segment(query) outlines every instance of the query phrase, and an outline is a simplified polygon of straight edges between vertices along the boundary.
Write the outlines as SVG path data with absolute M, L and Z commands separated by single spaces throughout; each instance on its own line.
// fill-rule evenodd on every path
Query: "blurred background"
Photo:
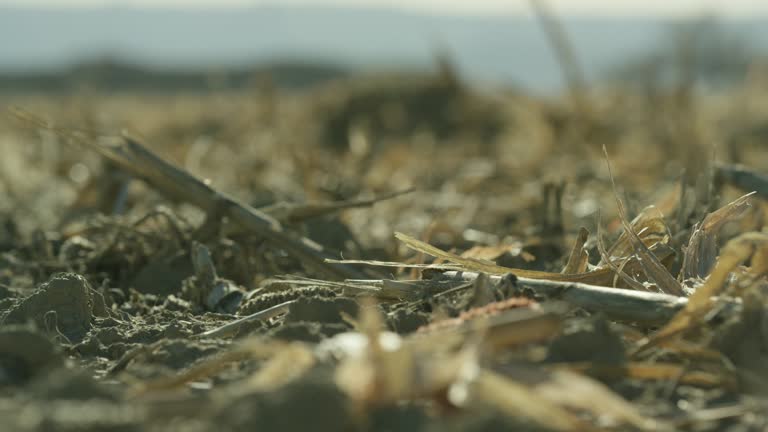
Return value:
M 514 85 L 529 91 L 552 94 L 564 88 L 558 64 L 528 0 L 279 0 L 1 0 L 0 5 L 0 90 L 60 90 L 72 85 L 72 75 L 91 76 L 92 84 L 114 86 L 196 87 L 206 85 L 243 85 L 247 75 L 264 70 L 280 71 L 274 78 L 281 87 L 303 86 L 361 70 L 423 70 L 432 67 L 436 51 L 446 51 L 467 79 L 478 82 Z M 693 38 L 698 72 L 706 84 L 719 85 L 740 81 L 756 58 L 766 54 L 764 48 L 768 43 L 768 3 L 748 0 L 611 1 L 607 0 L 562 0 L 548 2 L 562 24 L 588 81 L 634 80 L 654 74 L 656 78 L 670 79 L 681 43 Z M 216 79 L 202 81 L 203 74 Z
M 595 229 L 597 210 L 614 217 L 615 206 L 601 148 L 606 144 L 620 177 L 619 186 L 633 216 L 652 203 L 683 228 L 716 203 L 711 186 L 714 163 L 741 163 L 762 171 L 768 164 L 763 148 L 768 132 L 768 3 L 743 0 L 652 0 L 615 2 L 608 0 L 347 0 L 156 0 L 0 0 L 0 109 L 18 106 L 60 126 L 107 134 L 127 130 L 163 156 L 258 208 L 281 202 L 331 201 L 376 196 L 417 186 L 419 192 L 366 209 L 344 211 L 330 219 L 339 230 L 309 224 L 309 236 L 335 251 L 347 251 L 347 256 L 391 257 L 392 231 L 417 233 L 446 247 L 497 244 L 507 237 L 546 233 L 573 235 L 581 225 Z M 127 183 L 91 152 L 70 152 L 57 134 L 43 133 L 7 116 L 0 119 L 1 210 L 14 217 L 21 233 L 39 229 L 64 229 L 70 221 L 100 213 L 141 215 L 167 201 L 136 182 Z M 531 266 L 544 268 L 548 262 L 540 252 Z

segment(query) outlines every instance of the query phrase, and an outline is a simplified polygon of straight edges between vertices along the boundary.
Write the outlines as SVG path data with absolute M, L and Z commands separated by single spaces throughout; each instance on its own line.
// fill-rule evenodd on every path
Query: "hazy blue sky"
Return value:
M 500 12 L 517 13 L 529 11 L 528 0 L 293 0 L 0 0 L 0 5 L 73 6 L 79 5 L 94 6 L 160 6 L 193 7 L 236 6 L 266 4 L 289 5 L 293 4 L 310 5 L 384 6 L 425 11 L 460 13 L 496 13 Z M 722 15 L 743 16 L 764 15 L 768 14 L 768 1 L 762 0 L 550 0 L 550 4 L 561 13 L 620 15 L 684 15 L 711 12 Z

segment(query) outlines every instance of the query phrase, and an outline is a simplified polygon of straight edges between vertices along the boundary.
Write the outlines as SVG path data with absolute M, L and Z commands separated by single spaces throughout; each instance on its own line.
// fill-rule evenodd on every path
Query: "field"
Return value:
M 736 88 L 699 93 L 690 87 L 599 87 L 547 99 L 508 89 L 466 84 L 446 62 L 437 74 L 387 74 L 344 77 L 300 90 L 284 90 L 263 77 L 236 91 L 31 93 L 8 94 L 0 103 L 0 254 L 0 417 L 7 431 L 163 430 L 370 431 L 625 430 L 756 431 L 768 428 L 768 235 L 762 233 L 766 222 L 768 111 L 768 77 L 757 71 Z

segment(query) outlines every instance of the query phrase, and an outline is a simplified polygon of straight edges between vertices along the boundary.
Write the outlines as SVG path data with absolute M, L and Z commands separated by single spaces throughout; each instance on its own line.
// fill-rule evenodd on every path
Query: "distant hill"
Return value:
M 7 93 L 46 92 L 65 92 L 87 88 L 92 89 L 119 91 L 149 90 L 162 92 L 189 90 L 196 91 L 216 89 L 236 89 L 257 86 L 268 83 L 282 89 L 299 89 L 311 87 L 317 84 L 348 76 L 351 71 L 335 65 L 315 63 L 289 62 L 274 62 L 245 67 L 193 66 L 161 67 L 130 63 L 115 58 L 105 58 L 81 63 L 63 69 L 53 68 L 31 72 L 7 71 L 0 71 L 0 92 Z
M 73 9 L 0 8 L 0 75 L 17 74 L 43 76 L 53 70 L 65 70 L 82 61 L 110 57 L 160 70 L 204 69 L 212 66 L 235 69 L 270 63 L 337 65 L 341 68 L 431 68 L 435 50 L 445 47 L 450 51 L 463 74 L 477 80 L 513 83 L 536 90 L 551 91 L 561 86 L 560 73 L 544 36 L 532 16 L 471 16 L 427 15 L 379 9 L 332 8 L 294 8 L 273 6 L 236 9 L 195 10 L 109 8 Z M 667 22 L 648 18 L 579 18 L 564 18 L 564 22 L 589 77 L 594 77 L 612 66 L 648 51 L 658 43 Z M 754 19 L 728 24 L 756 46 L 768 46 L 768 19 Z

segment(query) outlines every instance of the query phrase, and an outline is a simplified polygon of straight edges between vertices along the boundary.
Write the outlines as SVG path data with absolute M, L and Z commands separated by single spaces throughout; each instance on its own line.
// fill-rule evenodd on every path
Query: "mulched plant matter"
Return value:
M 294 94 L 261 87 L 239 93 L 18 96 L 3 101 L 9 114 L 0 120 L 0 412 L 4 429 L 17 431 L 176 430 L 392 431 L 613 430 L 763 431 L 768 425 L 768 236 L 765 232 L 768 160 L 754 131 L 764 127 L 766 86 L 755 80 L 750 91 L 707 95 L 688 102 L 660 90 L 652 94 L 606 88 L 589 93 L 589 110 L 573 109 L 571 101 L 545 100 L 506 90 L 473 88 L 447 69 L 436 75 L 359 76 Z

